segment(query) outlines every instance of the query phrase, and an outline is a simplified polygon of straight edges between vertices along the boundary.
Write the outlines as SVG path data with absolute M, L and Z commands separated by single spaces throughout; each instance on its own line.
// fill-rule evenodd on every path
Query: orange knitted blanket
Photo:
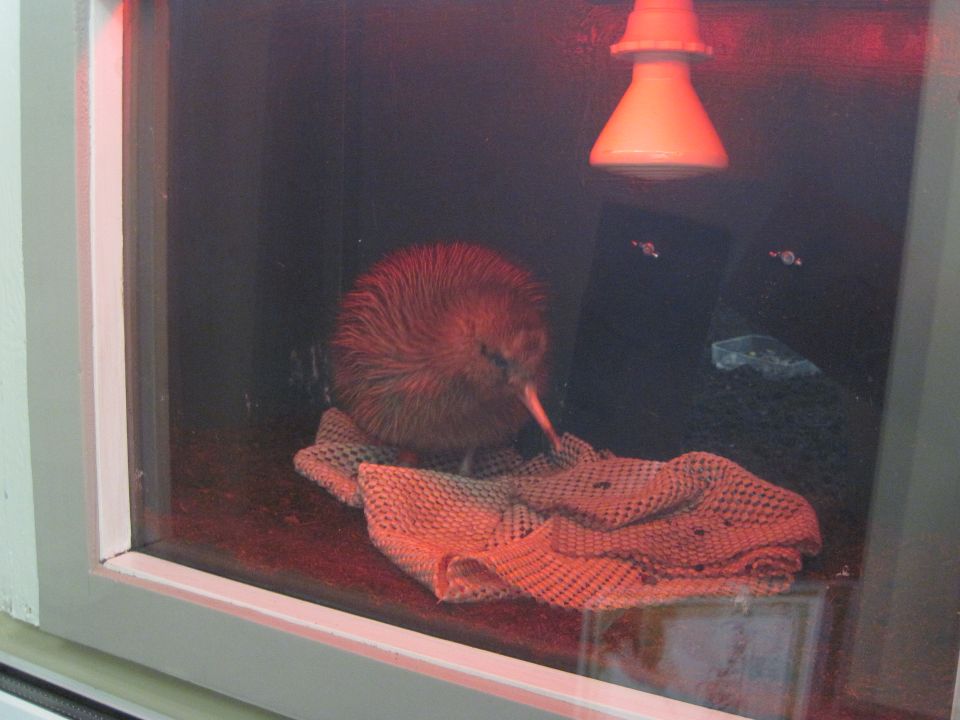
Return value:
M 298 452 L 293 461 L 298 472 L 350 505 L 364 509 L 371 541 L 399 567 L 429 588 L 440 600 L 458 602 L 525 596 L 565 608 L 614 609 L 703 595 L 772 594 L 788 589 L 801 566 L 801 556 L 819 553 L 820 537 L 816 514 L 803 497 L 758 478 L 730 460 L 708 453 L 690 452 L 667 462 L 623 458 L 597 451 L 573 435 L 564 435 L 560 452 L 525 461 L 511 448 L 477 453 L 473 478 L 456 475 L 460 456 L 428 456 L 419 468 L 396 467 L 397 449 L 376 445 L 341 412 L 333 408 L 324 414 L 314 444 Z

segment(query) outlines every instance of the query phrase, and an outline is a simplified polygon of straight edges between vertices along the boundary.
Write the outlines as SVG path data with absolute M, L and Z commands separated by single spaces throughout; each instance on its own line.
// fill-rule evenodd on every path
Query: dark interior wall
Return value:
M 716 6 L 704 13 L 704 24 L 717 30 L 718 60 L 703 67 L 704 100 L 717 103 L 717 124 L 740 125 L 728 135 L 732 156 L 740 159 L 731 167 L 731 180 L 744 179 L 767 186 L 740 211 L 754 216 L 757 226 L 740 237 L 740 253 L 729 266 L 725 297 L 766 332 L 783 339 L 845 385 L 879 403 L 883 395 L 907 213 L 926 39 L 926 2 L 905 2 L 878 7 L 860 3 L 769 8 L 763 17 L 745 15 L 741 8 Z M 787 267 L 769 258 L 769 251 L 790 249 L 803 259 L 803 267 Z M 736 61 L 726 55 L 727 43 L 737 47 Z M 733 103 L 751 112 L 731 115 Z
M 335 305 L 341 285 L 344 210 L 345 64 L 344 3 L 255 0 L 198 3 L 185 1 L 171 2 L 169 238 L 170 258 L 170 356 L 174 419 L 189 425 L 221 424 L 288 413 L 293 408 L 317 402 L 320 394 L 315 340 L 328 320 L 319 309 Z
M 878 394 L 882 385 L 905 220 L 924 47 L 926 5 L 922 2 L 697 2 L 703 35 L 716 49 L 715 58 L 694 68 L 696 86 L 731 156 L 731 169 L 713 177 L 659 184 L 618 179 L 589 169 L 586 159 L 594 139 L 628 83 L 630 67 L 609 58 L 608 46 L 621 35 L 629 3 L 544 0 L 307 2 L 258 0 L 245 2 L 172 2 L 170 143 L 171 371 L 175 413 L 188 425 L 278 415 L 297 407 L 316 409 L 325 399 L 319 378 L 325 332 L 335 299 L 352 276 L 394 246 L 454 237 L 489 243 L 531 268 L 551 286 L 557 398 L 569 382 L 583 294 L 590 277 L 605 203 L 674 215 L 723 230 L 730 240 L 720 293 L 766 332 L 777 335 L 840 378 Z M 804 258 L 803 268 L 787 268 L 767 254 L 789 248 Z

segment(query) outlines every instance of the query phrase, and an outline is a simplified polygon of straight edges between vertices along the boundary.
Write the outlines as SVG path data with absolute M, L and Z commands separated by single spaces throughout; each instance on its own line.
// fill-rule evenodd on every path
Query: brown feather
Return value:
M 337 402 L 361 428 L 385 443 L 418 451 L 437 451 L 501 445 L 511 440 L 529 416 L 522 401 L 524 388 L 542 389 L 546 376 L 547 333 L 544 289 L 530 274 L 487 248 L 459 242 L 408 247 L 390 254 L 357 280 L 354 288 L 343 298 L 332 343 L 333 381 Z

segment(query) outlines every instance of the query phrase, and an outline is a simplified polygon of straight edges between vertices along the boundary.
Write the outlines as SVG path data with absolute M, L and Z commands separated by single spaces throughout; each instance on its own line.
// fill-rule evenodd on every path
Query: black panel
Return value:
M 603 210 L 596 253 L 581 316 L 563 426 L 593 443 L 625 455 L 666 459 L 680 453 L 683 418 L 693 386 L 697 365 L 704 353 L 708 330 L 729 245 L 729 235 L 720 228 L 703 225 L 673 215 L 652 213 L 622 205 L 607 205 Z M 658 257 L 644 253 L 643 243 L 653 243 Z

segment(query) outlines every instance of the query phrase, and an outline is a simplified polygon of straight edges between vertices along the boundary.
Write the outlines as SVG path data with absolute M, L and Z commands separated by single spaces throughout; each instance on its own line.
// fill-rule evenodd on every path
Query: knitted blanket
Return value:
M 456 475 L 461 456 L 422 457 L 421 468 L 396 467 L 397 449 L 375 444 L 342 412 L 333 408 L 323 415 L 314 444 L 298 452 L 293 460 L 297 471 L 349 505 L 364 508 L 370 538 L 379 550 L 443 601 L 462 602 L 526 596 L 560 607 L 599 610 L 659 603 L 686 597 L 779 593 L 789 588 L 801 566 L 801 556 L 819 553 L 820 537 L 816 514 L 803 497 L 764 481 L 728 459 L 704 452 L 690 452 L 667 462 L 622 458 L 593 448 L 573 435 L 564 435 L 560 451 L 525 461 L 512 449 L 477 452 L 472 478 Z

